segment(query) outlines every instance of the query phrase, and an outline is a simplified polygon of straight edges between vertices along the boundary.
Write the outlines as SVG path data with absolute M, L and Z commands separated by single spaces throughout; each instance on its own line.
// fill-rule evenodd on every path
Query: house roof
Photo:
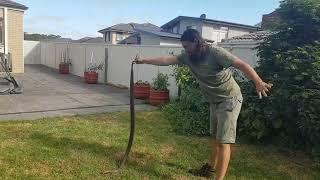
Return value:
M 87 41 L 91 39 L 93 39 L 93 37 L 83 37 L 85 38 L 81 38 L 77 40 L 73 40 L 72 42 L 77 43 L 82 43 Z
M 44 41 L 55 42 L 72 42 L 72 39 L 70 38 L 55 38 L 57 39 L 46 40 Z
M 0 6 L 2 6 L 14 8 L 23 10 L 27 10 L 29 8 L 27 7 L 26 6 L 19 3 L 13 2 L 15 1 L 7 0 L 0 0 Z
M 266 31 L 258 31 L 258 32 L 247 34 L 241 36 L 237 36 L 232 38 L 226 39 L 223 40 L 222 43 L 229 43 L 246 42 L 258 42 L 262 41 L 270 35 L 274 34 L 274 32 Z
M 103 33 L 110 31 L 123 32 L 127 32 L 133 34 L 120 42 L 119 43 L 130 41 L 131 42 L 136 41 L 134 37 L 138 35 L 140 33 L 145 33 L 154 35 L 162 37 L 180 39 L 181 37 L 181 35 L 164 31 L 163 29 L 157 26 L 150 23 L 142 23 L 144 24 L 133 23 L 125 24 L 121 23 L 98 31 L 98 32 Z
M 178 22 L 182 20 L 189 19 L 205 22 L 205 23 L 216 24 L 227 26 L 235 27 L 240 28 L 251 30 L 256 30 L 256 31 L 260 29 L 261 28 L 249 25 L 242 24 L 230 22 L 217 20 L 202 18 L 193 17 L 183 16 L 179 16 L 169 22 L 161 26 L 161 28 L 166 29 L 168 29 L 172 27 L 178 23 Z
M 162 37 L 173 38 L 180 39 L 181 37 L 181 35 L 179 34 L 172 33 L 161 30 L 151 30 L 141 29 L 137 28 L 136 31 L 142 33 L 146 33 Z
M 133 29 L 140 28 L 138 29 L 153 30 L 160 30 L 161 28 L 157 26 L 150 23 L 145 23 L 141 24 L 135 23 L 127 23 L 129 24 L 120 23 L 115 25 L 98 31 L 98 32 L 103 33 L 110 31 L 125 32 L 127 32 L 132 33 L 136 31 Z
M 96 38 L 91 38 L 86 40 L 80 43 L 106 43 L 103 38 L 104 37 L 94 37 Z

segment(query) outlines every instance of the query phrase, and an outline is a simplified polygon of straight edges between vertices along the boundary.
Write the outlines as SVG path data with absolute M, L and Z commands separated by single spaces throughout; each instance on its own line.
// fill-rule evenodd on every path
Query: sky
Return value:
M 13 0 L 30 8 L 25 12 L 24 31 L 30 33 L 52 34 L 59 35 L 63 37 L 76 39 L 87 36 L 91 37 L 102 36 L 97 31 L 119 23 L 130 23 L 128 22 L 144 23 L 148 22 L 160 26 L 179 16 L 183 16 L 200 17 L 201 14 L 206 14 L 207 19 L 212 19 L 251 25 L 255 25 L 261 21 L 263 15 L 271 12 L 279 6 L 279 0 L 152 0 L 63 0 Z

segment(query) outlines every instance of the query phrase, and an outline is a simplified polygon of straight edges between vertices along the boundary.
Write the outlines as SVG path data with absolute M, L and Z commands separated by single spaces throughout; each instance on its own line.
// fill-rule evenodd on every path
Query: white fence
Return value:
M 40 42 L 38 41 L 24 41 L 24 63 L 27 64 L 40 64 L 41 53 Z
M 170 46 L 132 45 L 117 45 L 97 44 L 69 43 L 35 42 L 25 41 L 25 64 L 42 64 L 57 70 L 65 52 L 71 60 L 70 73 L 78 76 L 83 77 L 85 69 L 87 69 L 93 54 L 93 63 L 97 63 L 104 62 L 105 66 L 104 70 L 99 71 L 99 77 L 98 81 L 101 83 L 107 83 L 129 87 L 129 81 L 131 61 L 138 54 L 142 57 L 154 57 L 172 54 L 179 54 L 183 48 L 179 47 Z M 173 72 L 173 66 L 166 66 L 162 67 L 149 65 L 135 65 L 135 80 L 141 80 L 151 82 L 158 72 L 161 72 L 169 75 L 169 84 L 170 96 L 173 97 L 177 95 L 177 89 L 175 81 L 171 75 Z M 258 45 L 255 43 L 240 44 L 238 43 L 221 43 L 219 45 L 227 49 L 232 53 L 239 57 L 253 66 L 257 65 L 258 58 L 256 54 L 256 50 L 254 48 Z
M 249 64 L 254 67 L 258 65 L 259 57 L 257 56 L 257 52 L 256 47 L 258 46 L 258 42 L 238 42 L 234 43 L 219 43 L 218 45 L 226 49 L 233 54 Z
M 28 59 L 25 64 L 41 64 L 56 69 L 58 69 L 64 53 L 71 59 L 70 73 L 78 76 L 83 77 L 85 69 L 87 69 L 93 54 L 93 63 L 105 62 L 104 70 L 99 71 L 99 83 L 106 83 L 128 87 L 129 87 L 131 61 L 138 54 L 142 57 L 154 57 L 172 54 L 177 54 L 181 53 L 182 47 L 164 46 L 158 46 L 118 45 L 73 43 L 61 43 L 41 42 L 39 46 L 40 53 L 30 51 L 26 51 L 25 58 Z M 163 67 L 148 65 L 135 65 L 135 80 L 141 80 L 151 82 L 158 72 L 161 72 L 169 75 L 169 84 L 170 96 L 173 97 L 177 95 L 177 89 L 175 81 L 171 75 L 173 72 L 173 66 L 163 66 Z M 31 49 L 32 44 L 29 42 L 25 42 L 25 49 Z

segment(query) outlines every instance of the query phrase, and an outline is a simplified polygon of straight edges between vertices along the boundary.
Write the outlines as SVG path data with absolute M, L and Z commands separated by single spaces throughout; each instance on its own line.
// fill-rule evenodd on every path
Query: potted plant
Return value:
M 91 62 L 88 67 L 86 71 L 84 73 L 84 78 L 86 83 L 91 84 L 97 84 L 98 80 L 98 74 L 99 76 L 98 72 L 99 70 L 103 70 L 104 64 L 103 62 L 99 63 L 100 64 L 94 63 Z
M 69 57 L 68 49 L 67 51 L 63 51 L 61 55 L 60 56 L 59 72 L 61 74 L 69 74 L 69 67 L 71 64 L 71 60 Z
M 169 79 L 168 75 L 166 75 L 162 73 L 158 73 L 156 78 L 153 79 L 153 83 L 151 88 L 150 91 L 149 101 L 151 105 L 157 106 L 167 102 L 169 101 L 169 94 L 168 85 L 169 87 L 168 79 Z
M 150 92 L 150 87 L 151 87 L 149 83 L 147 81 L 143 82 L 144 81 L 141 80 L 137 81 L 134 85 L 134 97 L 138 99 L 144 99 L 142 100 L 149 98 Z

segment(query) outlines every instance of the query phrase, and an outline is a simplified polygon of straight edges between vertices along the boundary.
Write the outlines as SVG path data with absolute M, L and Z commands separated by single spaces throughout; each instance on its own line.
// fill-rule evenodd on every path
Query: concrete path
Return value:
M 92 85 L 86 84 L 82 78 L 72 75 L 60 75 L 56 70 L 40 65 L 26 65 L 24 75 L 17 77 L 18 81 L 22 81 L 24 91 L 23 94 L 11 95 L 0 95 L 0 120 L 34 119 L 56 116 L 60 116 L 104 112 L 125 111 L 129 111 L 129 91 L 126 89 L 120 89 L 102 84 Z M 135 100 L 136 110 L 146 110 L 155 109 L 155 108 L 145 104 L 144 105 L 143 101 Z

